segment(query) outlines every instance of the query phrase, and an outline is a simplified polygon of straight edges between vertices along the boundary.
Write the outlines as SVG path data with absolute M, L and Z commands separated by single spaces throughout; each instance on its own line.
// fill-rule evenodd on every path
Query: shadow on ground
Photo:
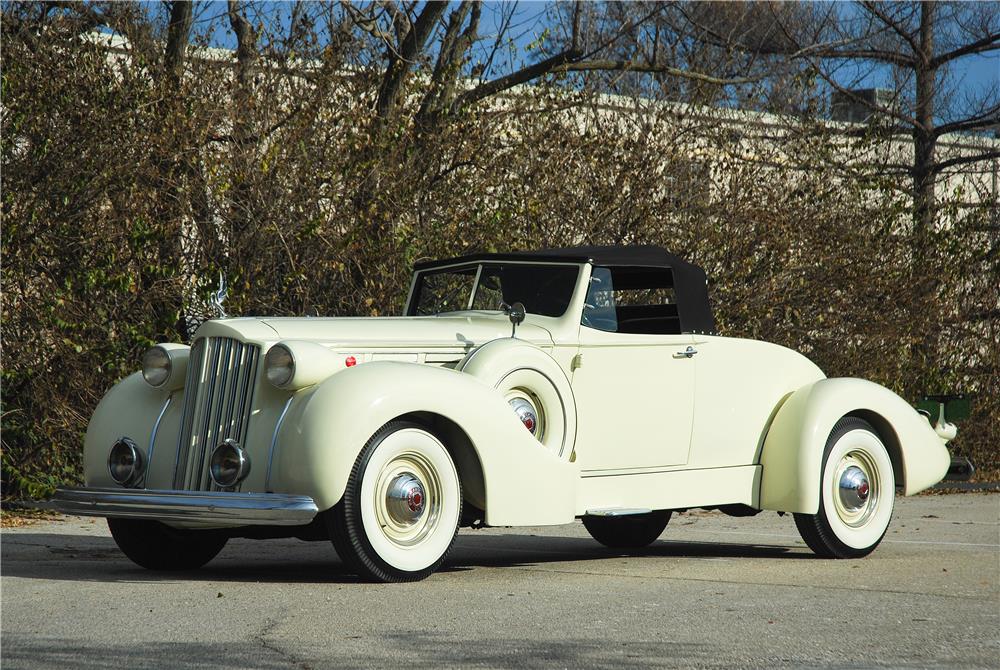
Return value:
M 169 581 L 179 579 L 198 581 L 318 583 L 357 582 L 357 577 L 346 572 L 329 542 L 304 542 L 296 540 L 231 540 L 220 556 L 198 571 L 186 573 L 159 573 L 137 568 L 122 555 L 111 538 L 51 533 L 5 534 L 3 545 L 3 568 L 6 576 L 76 581 Z M 806 550 L 777 545 L 659 541 L 644 549 L 632 552 L 606 549 L 588 538 L 557 537 L 511 534 L 499 536 L 478 536 L 472 532 L 459 535 L 456 545 L 440 572 L 468 571 L 478 568 L 528 567 L 559 563 L 575 563 L 625 557 L 660 557 L 666 559 L 760 558 L 767 559 L 814 559 L 814 555 Z
M 667 639 L 610 643 L 592 639 L 531 640 L 515 638 L 468 640 L 430 631 L 407 631 L 366 640 L 318 639 L 315 644 L 286 650 L 267 639 L 260 639 L 260 645 L 179 642 L 136 645 L 91 644 L 83 640 L 46 637 L 18 636 L 13 640 L 4 640 L 5 667 L 57 668 L 74 667 L 82 670 L 124 667 L 140 670 L 168 667 L 182 669 L 211 667 L 223 670 L 252 667 L 262 670 L 285 668 L 338 668 L 389 667 L 405 659 L 408 664 L 431 668 L 448 667 L 538 668 L 545 667 L 647 667 L 703 664 L 713 656 L 712 648 L 705 645 L 672 642 Z M 382 650 L 374 655 L 358 652 L 367 646 Z

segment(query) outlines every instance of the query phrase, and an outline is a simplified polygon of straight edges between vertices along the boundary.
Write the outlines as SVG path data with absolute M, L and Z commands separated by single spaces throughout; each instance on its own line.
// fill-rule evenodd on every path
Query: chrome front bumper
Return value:
M 46 507 L 69 515 L 138 518 L 174 522 L 187 522 L 227 526 L 260 525 L 304 525 L 312 521 L 319 511 L 313 499 L 307 496 L 266 493 L 211 492 L 106 488 L 86 488 L 66 489 L 60 488 Z

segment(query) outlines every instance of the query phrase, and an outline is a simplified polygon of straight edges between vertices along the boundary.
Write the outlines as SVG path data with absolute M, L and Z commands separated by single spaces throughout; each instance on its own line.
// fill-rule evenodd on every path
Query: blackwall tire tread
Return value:
M 647 546 L 656 540 L 662 533 L 668 524 L 671 514 L 670 510 L 662 510 L 640 515 L 634 515 L 615 517 L 607 517 L 587 516 L 583 517 L 583 524 L 594 539 L 605 546 L 614 549 L 640 549 Z
M 186 530 L 174 529 L 156 521 L 137 519 L 122 519 L 108 518 L 108 525 L 114 540 L 123 553 L 136 564 L 147 569 L 157 571 L 188 571 L 198 569 L 213 559 L 224 547 L 228 539 L 223 533 L 207 530 Z

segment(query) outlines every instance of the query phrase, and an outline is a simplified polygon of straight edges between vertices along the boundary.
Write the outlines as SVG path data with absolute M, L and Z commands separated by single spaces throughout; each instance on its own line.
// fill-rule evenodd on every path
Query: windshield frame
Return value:
M 577 274 L 573 290 L 569 296 L 566 309 L 559 316 L 550 316 L 544 317 L 559 319 L 565 317 L 567 312 L 572 308 L 573 298 L 577 292 L 584 264 L 572 261 L 561 262 L 557 261 L 510 260 L 498 259 L 494 260 L 459 261 L 455 263 L 414 271 L 404 312 L 404 316 L 416 316 L 417 302 L 417 293 L 422 278 L 427 276 L 453 272 L 460 270 L 475 268 L 475 276 L 466 309 L 423 315 L 418 316 L 434 316 L 472 311 L 501 313 L 500 309 L 483 310 L 472 307 L 479 289 L 481 277 L 485 266 L 510 265 L 520 265 L 538 267 L 571 267 L 577 269 Z M 540 314 L 534 316 L 546 316 Z

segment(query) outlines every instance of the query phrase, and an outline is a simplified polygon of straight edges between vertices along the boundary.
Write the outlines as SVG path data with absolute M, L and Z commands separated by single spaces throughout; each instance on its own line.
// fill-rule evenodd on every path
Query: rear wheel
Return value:
M 175 529 L 156 521 L 136 519 L 109 518 L 107 522 L 113 538 L 123 553 L 136 564 L 147 569 L 161 571 L 185 571 L 200 568 L 214 558 L 224 547 L 228 539 L 225 534 L 212 530 L 197 530 Z
M 636 549 L 648 546 L 660 536 L 668 523 L 671 513 L 668 509 L 643 514 L 622 516 L 587 516 L 583 517 L 584 525 L 593 538 L 609 548 L 622 549 Z
M 878 545 L 886 533 L 892 514 L 895 489 L 893 469 L 888 453 L 873 427 L 864 420 L 854 417 L 844 417 L 836 424 L 829 437 L 824 452 L 819 509 L 815 515 L 795 513 L 795 523 L 804 541 L 818 555 L 830 558 L 859 558 L 871 553 Z
M 394 420 L 382 427 L 368 442 L 355 463 L 342 500 L 326 514 L 333 545 L 347 567 L 364 578 L 382 582 L 416 581 L 427 577 L 441 565 L 453 545 L 458 529 L 462 505 L 461 485 L 456 468 L 447 450 L 438 438 L 418 424 Z

